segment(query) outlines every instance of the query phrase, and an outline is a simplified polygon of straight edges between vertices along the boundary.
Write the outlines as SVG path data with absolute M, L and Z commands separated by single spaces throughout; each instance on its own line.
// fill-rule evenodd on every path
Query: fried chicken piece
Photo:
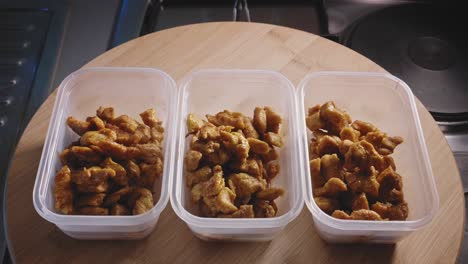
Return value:
M 316 197 L 322 196 L 327 197 L 332 197 L 330 198 L 337 197 L 341 192 L 345 192 L 347 190 L 347 186 L 341 179 L 337 178 L 330 178 L 324 185 L 323 187 L 314 188 L 313 192 Z
M 372 144 L 379 154 L 383 155 L 387 155 L 392 154 L 394 150 L 397 146 L 403 142 L 403 140 L 400 136 L 392 137 L 388 136 L 387 134 L 377 130 L 372 132 L 367 133 L 363 139 Z
M 128 178 L 132 179 L 136 179 L 140 177 L 141 173 L 140 167 L 139 166 L 135 161 L 131 160 L 124 160 L 123 162 L 122 160 L 122 165 L 125 169 L 127 173 Z
M 209 154 L 219 150 L 220 149 L 220 145 L 218 142 L 212 141 L 204 142 L 198 139 L 198 137 L 194 136 L 193 136 L 191 141 L 190 148 L 193 150 L 201 152 L 204 155 L 209 155 Z
M 191 190 L 191 198 L 193 202 L 198 202 L 202 197 L 203 199 L 203 183 L 201 182 L 194 185 Z
M 195 133 L 201 129 L 201 127 L 203 127 L 205 123 L 204 122 L 201 118 L 194 114 L 191 113 L 187 115 L 187 119 L 186 123 L 189 135 L 190 134 Z
M 232 190 L 227 187 L 223 187 L 222 189 L 216 197 L 215 206 L 216 204 L 216 209 L 220 212 L 224 214 L 229 214 L 234 212 L 238 210 L 238 208 L 233 203 L 236 197 L 235 193 L 231 191 Z
M 261 158 L 262 158 L 263 162 L 267 163 L 271 161 L 276 160 L 279 158 L 278 152 L 273 148 L 270 148 L 268 152 L 264 154 L 260 154 Z
M 213 165 L 223 165 L 229 161 L 231 157 L 230 153 L 224 149 L 222 148 L 221 147 L 218 151 L 211 153 L 207 155 L 206 160 L 212 164 Z
M 317 140 L 317 150 L 316 150 L 319 156 L 322 156 L 326 154 L 330 154 L 339 153 L 339 147 L 341 143 L 341 139 L 337 136 L 333 136 L 325 135 Z
M 111 215 L 130 215 L 130 210 L 129 212 L 128 208 L 123 205 L 119 204 L 115 204 L 111 207 L 110 214 Z
M 355 211 L 362 209 L 370 210 L 369 209 L 369 204 L 365 193 L 361 193 L 354 197 L 352 204 L 352 210 Z
M 84 168 L 80 170 L 72 171 L 71 174 L 71 178 L 73 183 L 80 185 L 97 185 L 101 184 L 106 181 L 110 177 L 115 177 L 116 174 L 114 170 L 109 168 L 103 168 L 96 166 L 95 166 L 88 168 Z
M 231 214 L 219 214 L 218 217 L 223 218 L 253 218 L 255 217 L 253 207 L 253 205 L 241 205 L 238 210 L 237 210 Z
M 54 205 L 55 209 L 61 213 L 66 215 L 73 214 L 74 210 L 73 203 L 74 197 L 71 180 L 71 171 L 69 167 L 65 165 L 61 169 L 56 175 L 54 181 L 54 190 L 53 192 L 55 201 Z
M 324 121 L 320 118 L 320 105 L 317 105 L 313 107 L 308 109 L 308 114 L 306 118 L 306 125 L 310 130 L 314 132 L 319 130 L 320 129 L 324 129 L 326 125 Z
M 134 190 L 134 191 L 140 194 L 139 198 L 136 200 L 132 211 L 133 215 L 137 215 L 142 214 L 152 209 L 154 204 L 152 192 L 145 188 L 138 188 Z
M 379 194 L 379 189 L 380 185 L 376 178 L 377 172 L 374 167 L 370 167 L 370 172 L 365 172 L 358 170 L 354 172 L 345 172 L 345 180 L 349 188 L 355 193 L 359 193 L 364 192 L 368 196 L 372 198 L 377 198 Z
M 145 187 L 149 189 L 153 189 L 154 185 L 155 182 L 157 178 L 161 177 L 161 176 L 163 172 L 163 164 L 162 160 L 158 158 L 155 163 L 149 164 L 143 162 L 139 164 L 140 168 L 141 174 L 137 182 L 139 186 Z
M 102 182 L 102 183 L 97 185 L 93 184 L 77 184 L 76 187 L 78 192 L 83 193 L 101 193 L 105 192 L 109 189 L 109 185 L 107 181 Z
M 263 138 L 265 142 L 266 142 L 272 146 L 281 147 L 283 146 L 283 144 L 281 136 L 278 134 L 270 132 L 266 132 L 268 133 L 265 133 Z
M 111 121 L 110 122 L 115 125 L 116 125 L 123 130 L 130 133 L 134 133 L 139 125 L 137 121 L 127 115 L 121 115 Z
M 131 154 L 128 155 L 133 156 L 135 156 L 135 158 L 140 159 L 145 162 L 150 164 L 160 162 L 163 157 L 162 149 L 160 145 L 156 143 L 150 143 L 146 144 L 141 144 L 135 145 L 136 149 L 135 153 Z M 128 148 L 129 151 L 133 148 Z
M 223 176 L 223 172 L 221 166 L 217 165 L 218 166 L 213 167 L 213 175 L 206 181 L 201 184 L 203 184 L 202 189 L 202 195 L 205 197 L 217 195 L 223 188 L 225 186 L 225 182 Z
M 96 116 L 92 117 L 88 117 L 86 120 L 86 122 L 89 122 L 91 126 L 91 130 L 100 130 L 105 128 L 105 124 L 103 120 L 100 118 Z
M 200 202 L 199 204 L 199 208 L 200 210 L 201 216 L 206 217 L 215 217 L 217 216 L 217 212 L 216 211 L 212 211 L 210 207 L 204 202 Z M 211 197 L 210 201 L 214 201 L 213 197 Z M 214 210 L 214 205 L 213 208 Z
M 96 115 L 103 120 L 110 122 L 114 119 L 114 108 L 110 107 L 104 107 L 100 106 L 96 112 Z
M 233 174 L 229 176 L 228 184 L 231 189 L 232 190 L 233 190 L 237 197 L 242 198 L 250 197 L 253 194 L 260 190 L 265 188 L 265 187 L 260 180 L 245 173 L 236 173 L 238 174 Z
M 115 142 L 109 141 L 99 141 L 95 146 L 99 151 L 105 155 L 106 155 L 119 160 L 123 160 L 136 158 L 138 150 L 139 149 L 137 149 L 133 147 L 127 147 L 121 144 Z M 129 148 L 133 148 L 133 151 L 128 151 Z
M 152 127 L 156 127 L 161 125 L 161 121 L 157 118 L 156 111 L 152 108 L 151 108 L 139 114 L 144 124 L 151 128 Z
M 124 187 L 117 191 L 111 194 L 107 195 L 103 203 L 103 206 L 108 207 L 115 204 L 120 201 L 125 199 L 123 198 L 127 196 L 135 189 L 132 187 L 126 186 L 128 187 Z
M 254 213 L 256 218 L 268 218 L 275 217 L 277 213 L 277 209 L 273 202 L 268 201 L 264 200 L 256 200 L 254 204 Z
M 113 131 L 110 129 L 105 128 L 98 131 L 90 131 L 86 132 L 81 136 L 80 140 L 80 144 L 83 146 L 87 146 L 94 145 L 99 146 L 99 144 L 103 141 L 115 141 L 117 138 L 117 134 Z
M 258 139 L 259 137 L 259 135 L 255 128 L 251 119 L 247 117 L 244 117 L 244 122 L 245 126 L 243 130 L 242 130 L 246 138 L 253 138 Z
M 248 143 L 250 147 L 250 150 L 254 153 L 260 154 L 264 154 L 268 152 L 270 150 L 270 146 L 264 141 L 253 138 L 247 138 Z
M 267 126 L 267 120 L 266 113 L 264 109 L 259 107 L 256 107 L 254 110 L 253 126 L 254 126 L 258 133 L 262 134 L 266 132 Z
M 128 185 L 128 180 L 127 173 L 124 167 L 121 165 L 113 161 L 112 158 L 108 157 L 101 163 L 101 167 L 111 169 L 115 171 L 115 175 L 110 177 L 114 182 L 118 184 L 123 186 Z
M 339 150 L 340 154 L 344 156 L 349 150 L 351 146 L 352 144 L 353 146 L 353 142 L 351 140 L 345 139 L 346 140 L 342 140 L 340 146 L 339 145 Z
M 210 167 L 206 166 L 203 167 L 189 174 L 188 175 L 186 181 L 187 186 L 190 187 L 201 182 L 207 181 L 210 177 L 212 175 L 212 171 Z
M 241 129 L 241 130 L 245 128 L 244 117 L 241 113 L 228 111 L 229 110 L 225 110 L 222 112 L 218 112 L 215 116 L 209 115 L 207 113 L 206 117 L 208 121 L 216 126 L 229 126 L 234 127 L 237 129 Z
M 228 150 L 235 155 L 238 159 L 243 160 L 247 158 L 249 153 L 250 147 L 249 142 L 241 133 L 237 132 L 233 132 L 229 133 L 221 130 L 220 134 L 223 141 L 223 144 L 227 150 Z
M 372 132 L 377 130 L 377 129 L 373 124 L 359 120 L 355 120 L 351 125 L 351 127 L 358 131 L 359 131 L 361 136 L 365 136 L 367 133 Z
M 332 213 L 332 217 L 345 220 L 372 220 L 381 221 L 382 219 L 379 214 L 371 210 L 361 209 L 362 210 L 353 211 L 350 216 L 345 212 L 340 210 L 336 210 Z
M 103 159 L 102 155 L 96 151 L 88 147 L 76 146 L 72 146 L 69 150 L 71 156 L 72 154 L 74 159 L 81 161 L 79 162 L 84 162 L 88 164 L 99 164 Z
M 328 180 L 332 178 L 337 178 L 343 180 L 344 178 L 341 162 L 337 155 L 336 154 L 328 155 L 328 154 L 321 157 L 320 168 L 320 172 L 322 176 L 325 180 Z
M 312 138 L 309 145 L 309 158 L 312 159 L 318 158 L 321 156 L 318 153 L 317 148 L 318 144 L 316 139 L 314 138 Z
M 216 194 L 216 196 L 212 196 L 208 197 L 204 196 L 202 202 L 202 204 L 204 204 L 206 208 L 203 208 L 204 212 L 205 210 L 205 215 L 212 217 L 216 217 L 219 212 L 219 211 L 216 204 L 217 196 Z
M 352 144 L 349 148 L 345 155 L 345 160 L 344 167 L 348 170 L 352 170 L 357 167 L 363 170 L 369 170 L 370 167 L 373 166 L 378 170 L 382 170 L 386 168 L 385 165 L 385 161 L 381 155 L 376 151 L 372 144 L 362 140 Z
M 356 131 L 353 127 L 344 127 L 340 132 L 340 136 L 341 140 L 349 140 L 353 142 L 355 142 L 359 141 L 360 133 L 357 129 Z
M 274 162 L 269 162 L 266 166 L 266 175 L 267 173 L 266 179 L 269 181 L 273 180 L 279 173 L 280 167 L 280 166 L 278 163 Z
M 82 135 L 87 132 L 91 129 L 91 125 L 89 122 L 83 121 L 78 120 L 71 116 L 67 118 L 66 122 L 69 127 L 77 134 L 81 136 Z
M 104 200 L 104 197 L 107 195 L 104 193 L 89 193 L 91 194 L 87 194 L 79 196 L 77 201 L 76 204 L 78 207 L 82 207 L 87 206 L 97 207 L 101 206 Z
M 159 126 L 150 128 L 151 139 L 150 141 L 151 143 L 158 142 L 162 142 L 164 138 L 164 128 L 161 123 L 161 125 Z
M 200 161 L 202 157 L 202 153 L 197 151 L 191 150 L 186 154 L 185 159 L 185 165 L 187 170 L 190 171 L 194 171 L 198 168 Z
M 269 188 L 263 189 L 256 193 L 256 198 L 264 200 L 272 201 L 283 195 L 285 191 L 284 190 L 284 189 L 276 187 L 271 187 Z
M 238 161 L 230 163 L 230 168 L 244 172 L 257 178 L 261 178 L 262 176 L 262 171 L 260 166 L 264 167 L 263 166 L 261 160 L 249 159 L 242 161 Z
M 87 207 L 83 207 L 78 209 L 78 213 L 82 215 L 109 215 L 109 210 L 106 208 L 89 206 Z
M 220 127 L 217 127 L 210 123 L 208 123 L 204 125 L 196 132 L 196 136 L 202 140 L 215 140 L 219 139 L 220 135 L 221 125 Z
M 379 193 L 379 200 L 383 202 L 402 203 L 404 200 L 402 189 L 403 185 L 401 176 L 393 170 L 393 168 L 389 166 L 388 168 L 383 171 L 377 176 L 377 180 L 380 184 Z
M 264 107 L 265 113 L 266 113 L 267 127 L 266 132 L 272 132 L 278 134 L 279 134 L 280 126 L 281 125 L 283 121 L 280 115 L 275 112 L 272 108 L 267 106 L 268 107 Z
M 314 197 L 314 200 L 317 205 L 321 210 L 330 215 L 331 214 L 336 210 L 337 210 L 340 208 L 340 204 L 338 200 L 332 198 L 322 197 Z
M 322 175 L 321 172 L 321 160 L 320 158 L 316 158 L 312 160 L 310 160 L 309 164 L 310 168 L 310 172 L 312 183 L 313 188 L 318 188 L 324 186 L 324 185 L 326 181 Z
M 329 101 L 324 104 L 320 107 L 320 119 L 326 123 L 326 130 L 331 134 L 335 135 L 339 135 L 341 130 L 347 126 L 351 123 L 351 119 L 349 115 L 344 111 L 336 107 L 333 101 Z
M 392 205 L 391 203 L 385 203 L 377 202 L 371 206 L 372 210 L 373 210 L 379 214 L 382 218 L 392 220 L 405 220 L 407 219 L 409 210 L 406 202 L 401 203 L 396 205 Z

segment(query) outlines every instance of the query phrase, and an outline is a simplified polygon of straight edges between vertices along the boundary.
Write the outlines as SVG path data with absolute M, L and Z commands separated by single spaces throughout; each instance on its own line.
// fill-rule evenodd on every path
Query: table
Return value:
M 418 101 L 418 108 L 440 198 L 440 208 L 436 217 L 428 227 L 414 233 L 395 245 L 330 245 L 321 240 L 315 230 L 310 214 L 305 206 L 300 215 L 292 222 L 271 242 L 255 243 L 215 243 L 203 242 L 193 235 L 183 221 L 176 216 L 169 204 L 163 212 L 156 228 L 150 236 L 141 241 L 80 241 L 69 238 L 54 225 L 44 220 L 35 212 L 32 202 L 32 191 L 39 161 L 56 93 L 54 92 L 38 110 L 22 136 L 13 159 L 8 180 L 6 199 L 6 227 L 12 257 L 19 263 L 120 263 L 244 263 L 257 262 L 262 263 L 305 262 L 332 263 L 344 261 L 366 263 L 373 262 L 396 262 L 409 263 L 452 262 L 456 260 L 462 239 L 465 213 L 461 180 L 451 151 L 442 133 L 424 106 Z M 88 63 L 85 67 L 95 66 L 155 67 L 167 71 L 177 82 L 191 70 L 203 68 L 230 68 L 267 69 L 281 72 L 296 85 L 308 73 L 323 70 L 364 71 L 384 71 L 381 67 L 362 56 L 338 44 L 308 33 L 287 28 L 264 24 L 232 22 L 189 25 L 150 34 L 128 42 L 105 53 Z

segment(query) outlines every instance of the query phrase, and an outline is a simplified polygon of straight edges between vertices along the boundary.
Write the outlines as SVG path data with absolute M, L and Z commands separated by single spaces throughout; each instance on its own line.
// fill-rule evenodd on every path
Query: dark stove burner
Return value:
M 435 70 L 439 71 L 447 69 L 455 63 L 456 59 L 455 52 L 448 42 L 437 38 L 431 37 L 419 37 L 409 43 L 408 50 L 408 55 L 413 62 L 417 65 L 424 68 L 431 70 Z
M 466 29 L 460 21 L 464 21 L 464 15 L 459 15 L 455 11 L 424 4 L 409 4 L 389 7 L 373 13 L 361 19 L 345 31 L 342 38 L 345 45 L 369 58 L 396 76 L 408 83 L 414 93 L 424 104 L 438 121 L 455 123 L 468 122 L 468 44 Z

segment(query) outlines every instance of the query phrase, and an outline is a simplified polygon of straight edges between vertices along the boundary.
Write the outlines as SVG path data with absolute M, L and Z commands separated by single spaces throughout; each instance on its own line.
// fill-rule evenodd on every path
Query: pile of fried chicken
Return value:
M 332 217 L 349 220 L 405 220 L 408 216 L 408 203 L 404 200 L 402 178 L 396 171 L 396 165 L 391 155 L 396 147 L 403 142 L 402 138 L 397 136 L 393 137 L 386 134 L 370 123 L 358 120 L 352 121 L 350 115 L 344 111 L 336 107 L 334 102 L 330 101 L 321 105 L 317 105 L 309 109 L 306 119 L 307 126 L 313 133 L 309 147 L 310 167 L 314 199 L 319 208 Z
M 84 121 L 78 120 L 71 116 L 67 120 L 67 124 L 80 138 L 74 142 L 61 153 L 60 157 L 63 167 L 56 175 L 54 189 L 55 209 L 62 214 L 97 215 L 138 215 L 150 210 L 154 206 L 152 189 L 156 179 L 162 175 L 163 168 L 162 142 L 164 135 L 164 129 L 157 117 L 154 109 L 149 109 L 140 114 L 143 123 L 137 121 L 127 115 L 114 116 L 114 109 L 110 107 L 97 109 L 96 116 L 89 117 Z
M 272 187 L 271 182 L 279 173 L 278 153 L 277 149 L 283 146 L 280 130 L 282 122 L 281 116 L 268 107 L 256 107 L 252 119 L 240 113 L 226 110 L 215 115 L 206 115 L 206 121 L 193 114 L 187 115 L 187 127 L 190 138 L 190 148 L 185 157 L 186 185 L 190 188 L 192 201 L 198 204 L 201 216 L 208 217 L 242 218 L 265 217 L 273 217 L 277 215 L 278 208 L 274 200 L 284 194 L 284 189 L 277 187 Z

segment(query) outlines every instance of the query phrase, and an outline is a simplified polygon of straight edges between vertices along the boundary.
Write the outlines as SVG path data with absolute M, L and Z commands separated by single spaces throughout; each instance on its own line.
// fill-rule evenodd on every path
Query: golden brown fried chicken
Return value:
M 76 187 L 78 192 L 81 193 L 101 193 L 105 192 L 109 189 L 109 185 L 107 181 L 105 181 L 100 184 L 96 185 L 97 184 L 77 184 Z
M 243 130 L 242 130 L 246 138 L 253 138 L 258 139 L 259 137 L 259 135 L 255 128 L 251 119 L 247 117 L 244 117 L 244 122 L 245 126 Z
M 277 209 L 275 204 L 273 202 L 262 200 L 256 200 L 254 205 L 254 209 L 255 217 L 260 218 L 268 218 L 275 217 L 277 213 Z
M 154 204 L 153 199 L 153 197 L 152 192 L 145 188 L 138 188 L 133 191 L 140 194 L 139 198 L 136 200 L 132 211 L 133 215 L 143 214 L 144 213 L 152 209 Z
M 369 209 L 369 204 L 365 193 L 360 193 L 354 197 L 352 205 L 352 210 L 355 211 L 362 209 L 370 210 Z
M 378 152 L 382 155 L 387 155 L 392 154 L 394 150 L 397 146 L 403 142 L 403 140 L 400 136 L 392 137 L 388 136 L 387 134 L 377 130 L 378 131 L 368 132 L 364 138 L 367 142 L 371 143 Z
M 359 131 L 361 136 L 365 136 L 367 133 L 372 132 L 377 130 L 377 129 L 373 124 L 359 120 L 355 120 L 351 125 L 355 130 Z
M 145 187 L 149 189 L 153 189 L 155 181 L 162 175 L 163 171 L 163 164 L 162 160 L 158 158 L 155 163 L 147 164 L 149 163 L 143 163 L 145 162 L 140 163 L 140 168 L 141 174 L 137 182 L 138 186 Z
M 191 141 L 190 148 L 193 150 L 201 152 L 204 155 L 209 155 L 209 154 L 219 150 L 221 145 L 220 144 L 220 143 L 214 141 L 202 142 L 204 141 L 198 139 L 198 137 L 194 136 L 193 136 Z
M 274 162 L 268 162 L 265 168 L 267 177 L 266 175 L 267 182 L 272 180 L 279 174 L 280 166 L 278 163 Z
M 89 131 L 85 133 L 84 133 L 80 139 L 80 144 L 84 146 L 88 146 L 93 145 L 99 146 L 99 143 L 103 141 L 114 141 L 118 138 L 115 132 L 109 129 L 104 128 L 98 131 Z
M 188 114 L 186 123 L 187 125 L 188 133 L 191 133 L 189 134 L 195 133 L 200 130 L 200 128 L 204 126 L 204 121 L 199 117 L 194 114 L 190 113 L 192 114 Z
M 101 107 L 103 106 L 99 107 L 97 111 L 96 110 L 96 115 L 103 120 L 108 121 L 106 122 L 111 122 L 114 118 L 114 108 L 110 107 Z
M 113 169 L 106 168 L 102 168 L 97 166 L 95 166 L 88 168 L 84 168 L 80 170 L 72 171 L 71 174 L 71 178 L 74 183 L 80 185 L 98 185 L 106 181 L 110 177 L 115 177 L 116 173 Z
M 402 179 L 400 175 L 394 171 L 392 167 L 389 167 L 383 171 L 377 176 L 377 180 L 380 184 L 379 195 L 379 200 L 383 202 L 402 203 L 404 199 L 402 189 L 403 188 Z
M 271 145 L 271 146 L 282 147 L 283 145 L 283 143 L 280 135 L 275 133 L 269 132 L 268 132 L 264 134 L 264 141 Z
M 406 202 L 401 203 L 396 205 L 392 205 L 391 203 L 385 203 L 377 202 L 371 206 L 372 210 L 373 210 L 379 214 L 382 218 L 392 220 L 406 220 L 408 216 L 408 206 Z
M 67 124 L 76 134 L 81 135 L 82 135 L 91 129 L 91 125 L 89 122 L 83 121 L 78 120 L 71 116 L 67 118 Z
M 321 157 L 320 168 L 320 172 L 322 176 L 325 180 L 328 180 L 332 178 L 337 178 L 343 180 L 344 178 L 344 173 L 342 169 L 342 165 L 340 160 L 336 154 L 328 155 L 328 154 Z
M 202 153 L 198 151 L 192 150 L 191 150 L 186 154 L 185 158 L 185 162 L 186 168 L 188 171 L 194 171 L 198 168 L 200 161 L 202 157 Z
M 238 210 L 237 210 L 231 214 L 219 214 L 218 217 L 225 218 L 253 218 L 255 217 L 253 207 L 252 205 L 241 205 Z
M 119 190 L 111 194 L 107 195 L 107 196 L 102 204 L 106 207 L 113 205 L 122 200 L 123 200 L 123 197 L 125 197 L 135 189 L 132 187 L 124 187 Z
M 213 167 L 213 175 L 206 181 L 202 183 L 202 195 L 205 197 L 217 195 L 223 188 L 225 185 L 225 183 L 221 166 L 217 166 Z
M 223 187 L 222 189 L 216 197 L 215 204 L 217 211 L 218 211 L 224 214 L 229 214 L 235 212 L 238 208 L 234 205 L 234 201 L 236 197 L 235 193 L 231 191 L 232 190 L 227 187 Z
M 156 112 L 155 110 L 151 108 L 141 113 L 140 114 L 141 119 L 143 120 L 144 124 L 151 128 L 152 127 L 156 127 L 161 125 L 161 121 L 157 118 Z
M 221 131 L 220 133 L 224 147 L 239 159 L 242 160 L 246 159 L 248 156 L 250 148 L 249 141 L 242 134 L 237 132 L 233 132 L 229 133 L 230 132 Z
M 100 118 L 96 116 L 93 117 L 88 117 L 86 120 L 86 122 L 89 122 L 91 127 L 90 126 L 91 130 L 99 130 L 105 128 L 105 124 L 103 120 Z
M 231 158 L 231 154 L 226 150 L 223 148 L 221 148 L 217 151 L 206 155 L 206 159 L 210 164 L 215 165 L 223 165 L 227 163 L 230 159 Z
M 349 215 L 343 211 L 339 210 L 337 210 L 332 213 L 332 217 L 333 217 L 345 220 L 375 220 L 379 221 L 382 220 L 382 219 L 379 214 L 371 210 L 362 209 L 360 210 L 354 211 Z
M 285 191 L 284 190 L 284 189 L 277 187 L 271 187 L 262 190 L 256 193 L 256 198 L 264 200 L 272 201 L 283 195 Z
M 337 197 L 341 192 L 345 192 L 347 190 L 347 186 L 341 179 L 337 178 L 330 178 L 324 185 L 323 187 L 314 188 L 313 192 L 315 196 L 320 197 L 320 196 L 329 197 L 334 198 L 332 197 Z
M 323 104 L 320 108 L 320 119 L 325 122 L 326 125 L 325 128 L 329 133 L 335 135 L 339 135 L 342 129 L 349 125 L 351 123 L 351 119 L 349 115 L 344 111 L 340 109 L 335 106 L 334 102 L 330 101 Z
M 115 173 L 114 176 L 110 176 L 111 179 L 116 183 L 123 186 L 127 185 L 129 180 L 125 168 L 121 165 L 113 161 L 112 158 L 108 157 L 101 163 L 101 167 L 106 168 L 112 169 Z
M 348 140 L 352 142 L 356 142 L 359 141 L 360 133 L 359 131 L 351 127 L 344 127 L 340 132 L 340 136 L 341 140 Z
M 373 198 L 377 198 L 379 194 L 379 189 L 380 185 L 376 178 L 377 172 L 374 167 L 370 167 L 370 172 L 363 172 L 359 170 L 352 172 L 345 172 L 345 180 L 349 188 L 355 193 L 359 193 L 363 192 L 369 197 Z
M 264 141 L 253 138 L 248 138 L 247 140 L 250 147 L 250 151 L 251 151 L 254 153 L 261 154 L 265 154 L 270 150 L 270 146 Z
M 141 171 L 139 165 L 133 160 L 124 160 L 122 163 L 122 165 L 125 169 L 127 173 L 127 176 L 131 179 L 136 179 L 140 177 L 141 173 Z
M 76 203 L 77 206 L 80 207 L 88 206 L 97 207 L 101 206 L 104 200 L 104 197 L 107 195 L 104 193 L 89 193 L 91 194 L 86 194 L 79 197 Z
M 125 131 L 130 133 L 134 133 L 139 125 L 137 121 L 127 115 L 121 115 L 111 121 L 110 122 Z
M 339 201 L 333 198 L 321 197 L 315 197 L 314 200 L 318 207 L 323 211 L 328 214 L 332 214 L 334 211 L 339 209 L 340 208 L 340 204 Z
M 72 214 L 74 211 L 73 204 L 74 196 L 72 188 L 71 177 L 71 171 L 68 166 L 64 165 L 61 169 L 56 175 L 54 181 L 55 184 L 53 193 L 54 193 L 55 202 L 54 206 L 56 210 L 63 214 Z
M 341 139 L 336 136 L 332 136 L 326 135 L 317 139 L 317 147 L 316 154 L 317 152 L 319 156 L 322 156 L 326 154 L 330 154 L 339 153 L 339 147 L 341 143 Z
M 326 125 L 324 121 L 320 118 L 320 105 L 317 105 L 313 107 L 308 109 L 308 114 L 306 118 L 306 124 L 309 129 L 314 132 L 319 130 L 320 129 L 324 129 Z
M 313 188 L 317 188 L 321 187 L 325 184 L 326 180 L 324 178 L 321 174 L 321 160 L 320 158 L 316 158 L 311 160 L 310 160 L 309 164 L 312 183 Z
M 256 107 L 254 110 L 253 126 L 254 126 L 258 133 L 262 134 L 266 132 L 267 126 L 267 120 L 266 113 L 264 109 L 259 107 Z
M 72 160 L 73 158 L 77 160 L 86 164 L 99 164 L 103 159 L 102 155 L 96 151 L 88 147 L 76 146 L 72 146 L 71 148 L 67 149 L 73 157 L 72 156 Z M 68 154 L 63 154 L 66 155 Z
M 197 170 L 192 173 L 188 174 L 186 181 L 187 186 L 190 187 L 201 182 L 207 181 L 210 177 L 212 175 L 212 171 L 210 167 L 206 166 L 203 167 Z
M 115 204 L 111 207 L 110 214 L 111 215 L 130 215 L 130 210 L 129 212 L 128 208 L 123 205 L 119 204 Z
M 281 125 L 283 121 L 280 115 L 274 111 L 271 107 L 264 107 L 265 113 L 266 114 L 267 126 L 266 132 L 272 132 L 278 134 L 280 129 L 280 125 Z
M 229 176 L 228 184 L 229 186 L 234 192 L 237 196 L 238 197 L 242 198 L 249 197 L 253 194 L 260 190 L 265 188 L 261 181 L 260 181 L 256 178 L 249 175 L 245 173 L 236 173 L 238 174 L 233 174 Z

